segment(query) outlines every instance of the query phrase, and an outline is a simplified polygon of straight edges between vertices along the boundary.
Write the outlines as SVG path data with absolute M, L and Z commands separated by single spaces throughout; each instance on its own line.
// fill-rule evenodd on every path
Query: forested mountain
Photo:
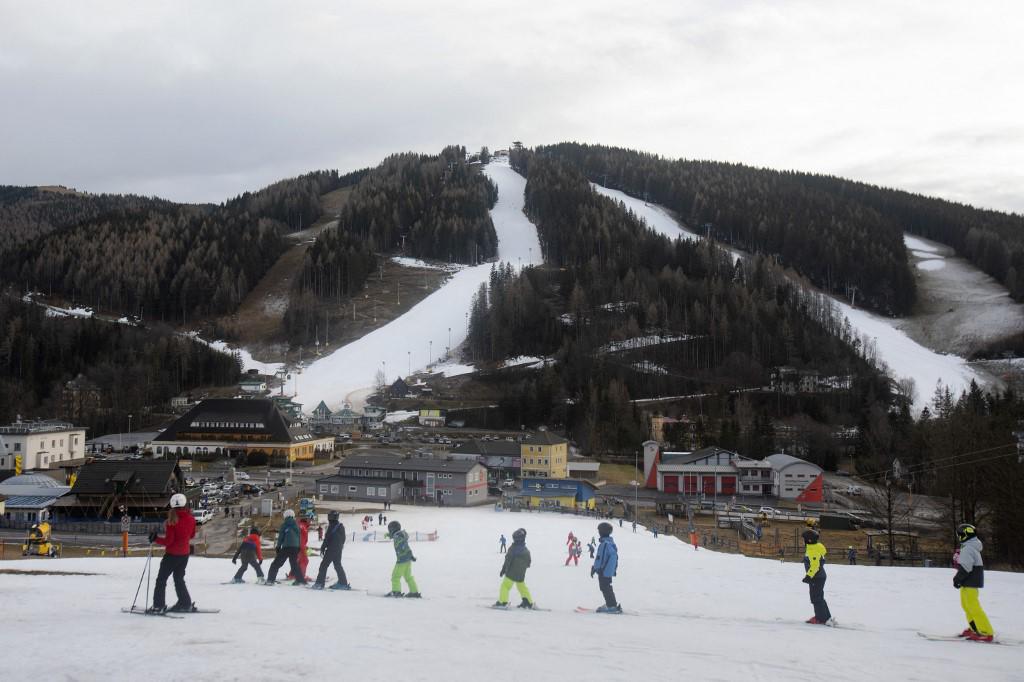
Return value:
M 497 187 L 475 167 L 466 163 L 464 147 L 449 146 L 436 156 L 407 153 L 392 156 L 364 175 L 344 206 L 336 229 L 323 231 L 305 255 L 303 267 L 284 319 L 285 331 L 294 342 L 301 343 L 311 340 L 316 320 L 322 321 L 331 312 L 320 309 L 330 302 L 332 309 L 363 288 L 366 278 L 377 266 L 376 253 L 400 253 L 413 257 L 476 264 L 496 255 L 497 237 L 489 213 L 497 198 Z
M 212 350 L 208 346 L 157 327 L 143 329 L 91 319 L 50 317 L 42 307 L 23 303 L 10 295 L 0 296 L 0 423 L 9 423 L 18 413 L 25 417 L 52 418 L 59 415 L 69 418 L 62 406 L 62 387 L 80 374 L 97 390 L 98 400 L 75 419 L 76 424 L 90 428 L 90 436 L 125 429 L 127 414 L 136 415 L 135 425 L 145 424 L 145 409 L 165 402 L 180 392 L 199 386 L 232 384 L 239 379 L 240 368 L 237 358 Z
M 279 182 L 257 192 L 242 195 L 219 206 L 178 204 L 134 197 L 84 196 L 25 190 L 8 206 L 1 232 L 21 241 L 6 253 L 3 279 L 27 291 L 39 291 L 101 310 L 186 325 L 197 317 L 230 313 L 284 250 L 283 234 L 310 224 L 320 215 L 319 195 L 358 180 L 364 172 L 339 176 L 335 171 L 322 171 Z
M 591 181 L 661 204 L 677 213 L 681 220 L 695 230 L 748 251 L 776 256 L 782 265 L 793 268 L 824 289 L 844 296 L 856 288 L 857 303 L 888 313 L 907 313 L 915 300 L 915 287 L 898 223 L 872 207 L 825 190 L 806 180 L 809 176 L 721 162 L 674 160 L 621 148 L 565 143 L 537 148 L 536 156 L 562 159 L 580 168 Z M 529 157 L 513 152 L 513 163 L 522 167 Z
M 537 226 L 546 262 L 554 267 L 526 269 L 520 276 L 508 267 L 496 267 L 488 287 L 478 294 L 471 312 L 469 346 L 473 359 L 498 360 L 518 354 L 554 355 L 557 364 L 511 388 L 504 409 L 516 423 L 562 423 L 576 440 L 594 452 L 632 448 L 645 438 L 642 418 L 629 400 L 649 396 L 708 394 L 701 409 L 726 423 L 742 417 L 739 427 L 751 441 L 760 438 L 753 428 L 759 413 L 771 408 L 774 418 L 805 410 L 856 413 L 872 394 L 888 404 L 888 382 L 855 352 L 870 353 L 824 296 L 812 294 L 792 282 L 770 258 L 756 257 L 734 264 L 728 254 L 704 242 L 672 241 L 651 231 L 617 203 L 594 192 L 581 172 L 553 155 L 518 154 L 515 165 L 527 169 L 526 213 Z M 758 389 L 770 383 L 771 368 L 781 365 L 814 369 L 822 374 L 852 375 L 851 390 L 817 398 L 817 408 L 735 392 L 740 388 Z M 624 351 L 610 349 L 609 343 L 640 338 Z M 771 447 L 770 441 L 752 444 L 752 450 Z
M 804 182 L 830 192 L 846 201 L 857 201 L 876 210 L 881 214 L 891 219 L 902 229 L 948 245 L 1005 286 L 1016 301 L 1024 300 L 1024 216 L 980 209 L 967 205 L 829 176 L 800 175 Z

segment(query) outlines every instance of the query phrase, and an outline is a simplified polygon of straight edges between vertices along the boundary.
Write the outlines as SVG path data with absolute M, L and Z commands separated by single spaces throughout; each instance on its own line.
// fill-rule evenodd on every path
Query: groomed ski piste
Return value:
M 440 361 L 450 340 L 453 350 L 465 340 L 467 333 L 467 317 L 473 297 L 481 285 L 488 281 L 492 263 L 459 268 L 442 287 L 424 299 L 400 317 L 309 365 L 299 379 L 297 401 L 313 406 L 323 399 L 331 409 L 338 407 L 354 392 L 374 386 L 377 371 L 385 369 L 389 383 L 411 371 L 420 371 Z M 500 188 L 497 203 L 490 212 L 498 238 L 498 259 L 517 267 L 542 263 L 542 256 L 536 227 L 523 215 L 525 179 L 508 166 L 507 159 L 499 158 L 484 167 L 484 173 Z
M 347 541 L 342 560 L 353 590 L 348 592 L 253 584 L 224 585 L 236 568 L 229 559 L 193 558 L 188 564 L 187 584 L 198 607 L 220 608 L 222 613 L 187 615 L 180 619 L 125 615 L 120 608 L 130 606 L 146 559 L 138 557 L 15 561 L 0 564 L 9 569 L 92 572 L 100 575 L 0 575 L 0 599 L 4 620 L 4 680 L 294 680 L 298 679 L 403 680 L 476 679 L 501 680 L 1004 680 L 1021 679 L 1024 646 L 928 641 L 916 634 L 954 635 L 965 628 L 951 569 L 842 566 L 843 547 L 830 545 L 827 530 L 822 538 L 835 562 L 827 564 L 826 598 L 840 628 L 804 624 L 812 614 L 802 565 L 695 549 L 677 539 L 613 524 L 620 562 L 613 589 L 629 616 L 574 612 L 577 606 L 595 607 L 603 603 L 586 549 L 578 566 L 564 567 L 567 534 L 572 530 L 586 544 L 597 532 L 598 519 L 555 514 L 495 512 L 492 508 L 440 509 L 396 506 L 387 515 L 411 531 L 438 531 L 438 541 L 411 543 L 422 600 L 385 598 L 395 557 L 391 543 Z M 525 527 L 533 564 L 525 578 L 538 605 L 551 611 L 491 610 L 500 583 L 499 535 L 509 538 L 517 527 Z M 990 570 L 980 597 L 999 638 L 1017 643 L 1024 637 L 1024 575 Z M 351 533 L 361 515 L 345 512 L 341 519 Z M 308 571 L 314 575 L 321 559 L 312 556 Z

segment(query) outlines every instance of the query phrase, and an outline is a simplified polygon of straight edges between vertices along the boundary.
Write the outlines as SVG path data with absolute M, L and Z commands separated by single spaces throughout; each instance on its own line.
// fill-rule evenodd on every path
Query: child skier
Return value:
M 258 581 L 262 581 L 264 577 L 261 566 L 263 560 L 261 544 L 261 534 L 258 528 L 254 526 L 250 528 L 250 533 L 242 541 L 232 559 L 232 564 L 236 563 L 240 555 L 243 563 L 236 573 L 232 582 L 237 583 L 244 583 L 243 576 L 250 564 L 255 570 Z
M 578 565 L 578 559 L 579 555 L 577 551 L 577 541 L 574 537 L 573 540 L 569 542 L 568 547 L 568 555 L 564 565 L 567 566 L 573 561 L 575 560 L 575 565 L 579 566 Z
M 292 574 L 301 577 L 301 570 L 298 563 L 298 555 L 300 543 L 300 531 L 295 519 L 295 514 L 293 510 L 289 509 L 283 512 L 284 520 L 279 530 L 276 545 L 276 555 L 270 566 L 268 575 L 265 585 L 275 585 L 277 573 L 285 561 L 289 562 Z M 306 584 L 305 580 L 300 577 L 293 582 L 297 585 Z
M 617 601 L 612 586 L 612 579 L 616 575 L 618 558 L 617 548 L 611 537 L 613 528 L 609 523 L 603 522 L 598 525 L 599 544 L 595 560 L 591 570 L 591 577 L 598 576 L 599 585 L 606 603 L 595 610 L 601 613 L 622 613 L 621 605 Z
M 522 599 L 518 607 L 529 609 L 535 607 L 532 597 L 525 583 L 525 574 L 531 563 L 531 555 L 525 544 L 526 533 L 525 529 L 519 528 L 512 535 L 513 541 L 512 546 L 508 551 L 501 570 L 499 576 L 503 578 L 500 587 L 498 600 L 494 606 L 503 608 L 508 606 L 508 600 L 510 589 L 514 584 Z
M 810 600 L 814 608 L 814 615 L 806 623 L 833 626 L 835 625 L 824 597 L 824 587 L 827 577 L 824 569 L 825 559 L 827 552 L 825 546 L 819 542 L 819 533 L 814 529 L 809 527 L 802 535 L 805 545 L 805 555 L 804 559 L 805 575 L 802 581 L 809 585 Z
M 984 587 L 984 570 L 981 552 L 983 547 L 973 524 L 963 523 L 958 526 L 956 532 L 957 540 L 961 543 L 959 551 L 957 572 L 953 580 L 954 587 L 960 590 L 960 601 L 969 625 L 960 635 L 971 640 L 989 642 L 993 640 L 993 628 L 979 602 L 978 590 Z
M 308 540 L 312 511 L 308 515 L 298 520 L 300 543 L 297 558 L 300 573 L 296 574 L 291 570 L 287 576 L 288 579 L 299 580 L 303 582 L 307 582 L 306 570 L 309 562 L 308 553 Z
M 326 576 L 329 567 L 333 564 L 338 577 L 338 581 L 330 589 L 350 590 L 345 572 L 341 564 L 341 558 L 346 538 L 345 526 L 339 521 L 339 511 L 329 511 L 328 516 L 329 525 L 319 552 L 322 558 L 318 574 L 312 589 L 323 589 L 325 584 Z
M 190 554 L 190 541 L 195 534 L 196 522 L 187 506 L 187 499 L 184 494 L 176 493 L 170 497 L 168 515 L 163 536 L 154 531 L 149 535 L 150 542 L 164 546 L 166 550 L 160 564 L 154 587 L 153 603 L 149 611 L 159 613 L 166 611 L 165 597 L 166 583 L 169 577 L 173 575 L 174 585 L 177 598 L 176 604 L 169 609 L 173 611 L 190 611 L 194 609 L 185 581 L 185 572 Z
M 388 525 L 388 530 L 393 542 L 396 555 L 396 564 L 392 572 L 391 583 L 392 590 L 387 596 L 394 597 L 402 597 L 401 586 L 401 581 L 404 577 L 410 591 L 404 597 L 415 598 L 420 598 L 421 596 L 411 570 L 411 562 L 415 562 L 416 558 L 412 553 L 408 543 L 408 534 L 402 530 L 399 522 L 391 521 Z

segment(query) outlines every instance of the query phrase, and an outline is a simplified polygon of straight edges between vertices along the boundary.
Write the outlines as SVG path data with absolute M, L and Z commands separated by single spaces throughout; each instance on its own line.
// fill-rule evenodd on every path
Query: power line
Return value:
M 910 474 L 920 473 L 993 460 L 1017 455 L 1016 442 L 962 453 L 947 457 L 941 458 L 918 464 L 908 465 L 903 473 Z M 938 463 L 948 462 L 970 456 L 986 453 L 1008 447 L 1014 447 L 1014 452 L 997 455 L 992 457 L 964 462 L 956 462 L 940 466 L 934 466 Z M 890 467 L 884 470 L 859 475 L 860 478 L 866 479 L 874 477 L 882 477 L 894 472 L 894 467 Z

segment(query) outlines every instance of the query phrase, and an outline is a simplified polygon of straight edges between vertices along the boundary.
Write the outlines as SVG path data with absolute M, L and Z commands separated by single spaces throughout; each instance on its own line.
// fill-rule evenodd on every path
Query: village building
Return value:
M 284 413 L 272 399 L 225 399 L 217 398 L 204 400 L 180 417 L 151 442 L 151 446 L 155 456 L 175 459 L 199 454 L 231 457 L 256 453 L 292 461 L 312 461 L 318 453 L 332 453 L 334 448 L 334 439 L 329 436 L 315 436 L 308 429 Z
M 466 506 L 487 503 L 487 486 L 486 469 L 476 461 L 449 458 L 409 457 L 394 454 L 350 455 L 340 465 L 337 474 L 317 479 L 317 493 L 327 500 L 354 500 L 370 502 L 432 502 L 453 506 Z
M 419 409 L 418 423 L 422 426 L 435 428 L 440 427 L 444 427 L 446 422 L 446 411 L 439 409 Z
M 48 469 L 70 461 L 84 459 L 85 453 L 86 429 L 61 420 L 23 421 L 19 420 L 7 426 L 0 426 L 0 471 L 12 471 L 20 473 L 32 470 Z
M 593 509 L 596 505 L 596 487 L 592 482 L 565 478 L 553 480 L 548 478 L 523 478 L 518 493 L 508 496 L 513 505 L 542 509 L 560 508 L 569 509 Z
M 6 498 L 4 508 L 0 514 L 0 527 L 26 527 L 50 518 L 50 510 L 58 499 L 70 491 L 70 487 L 63 485 L 53 478 L 44 474 L 35 473 L 18 475 L 0 482 L 0 497 Z
M 62 496 L 52 508 L 59 519 L 112 521 L 119 520 L 121 516 L 153 520 L 165 517 L 171 495 L 179 492 L 186 493 L 182 471 L 174 459 L 162 460 L 110 460 L 89 462 L 81 467 L 68 494 Z
M 540 430 L 532 433 L 520 443 L 521 463 L 520 474 L 522 478 L 556 478 L 563 479 L 568 477 L 568 440 L 546 430 Z

